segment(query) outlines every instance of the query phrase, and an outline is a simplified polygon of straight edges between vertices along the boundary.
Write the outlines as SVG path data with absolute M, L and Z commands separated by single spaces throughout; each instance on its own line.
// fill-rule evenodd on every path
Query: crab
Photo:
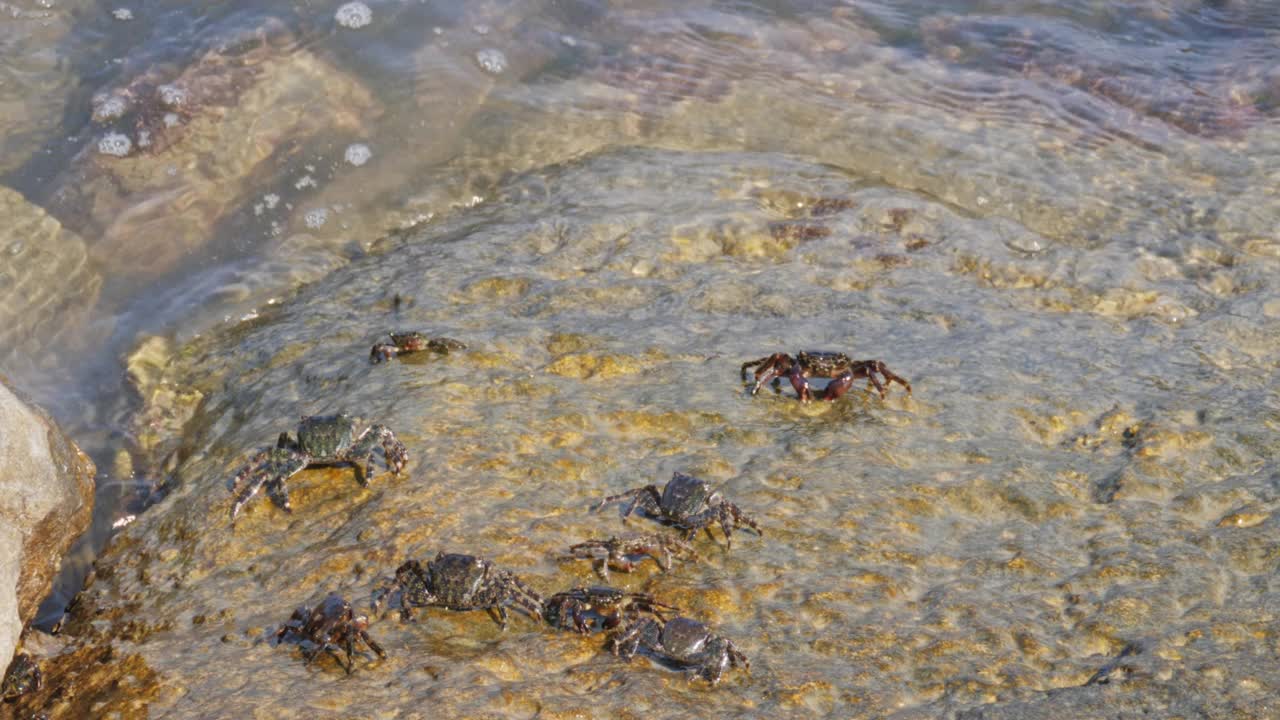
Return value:
M 731 546 L 732 531 L 737 527 L 746 526 L 763 535 L 754 519 L 744 513 L 734 504 L 725 500 L 704 481 L 676 471 L 661 492 L 652 484 L 607 497 L 596 507 L 597 511 L 612 502 L 626 498 L 632 499 L 623 512 L 624 521 L 639 506 L 650 516 L 682 530 L 687 541 L 701 528 L 714 540 L 711 530 L 712 524 L 718 523 L 725 535 L 726 547 Z
M 360 641 L 381 658 L 386 658 L 386 653 L 367 633 L 368 621 L 365 615 L 356 616 L 350 604 L 337 594 L 330 594 L 321 604 L 313 608 L 306 606 L 297 609 L 288 621 L 276 633 L 277 643 L 292 637 L 302 642 L 304 655 L 308 664 L 323 651 L 331 655 L 344 669 L 348 675 L 353 674 L 356 643 Z M 338 654 L 339 648 L 345 652 L 345 664 Z
M 750 391 L 754 396 L 763 385 L 771 381 L 775 392 L 780 392 L 781 378 L 785 376 L 789 379 L 802 402 L 808 402 L 813 396 L 807 378 L 814 377 L 831 379 L 821 396 L 828 400 L 835 400 L 844 395 L 856 379 L 865 377 L 868 381 L 868 391 L 874 386 L 883 401 L 887 396 L 886 385 L 896 382 L 904 387 L 907 393 L 911 394 L 911 385 L 907 380 L 895 374 L 880 360 L 853 360 L 845 353 L 821 351 L 801 351 L 793 357 L 785 353 L 775 353 L 767 357 L 744 363 L 741 368 L 741 376 L 744 381 L 748 381 L 748 369 L 759 366 L 754 373 L 755 381 Z
M 408 460 L 406 448 L 387 427 L 377 424 L 366 426 L 343 413 L 329 416 L 303 416 L 300 422 L 295 440 L 286 432 L 282 432 L 275 447 L 257 453 L 237 472 L 231 490 L 237 494 L 230 515 L 233 524 L 241 509 L 264 485 L 270 498 L 286 512 L 292 512 L 286 482 L 288 478 L 310 466 L 350 464 L 355 470 L 357 482 L 366 487 L 373 472 L 373 450 L 381 442 L 387 467 L 394 474 L 398 474 Z
M 637 564 L 636 557 L 642 562 L 644 557 L 652 558 L 664 572 L 669 571 L 672 565 L 672 558 L 695 560 L 699 557 L 690 545 L 675 536 L 663 534 L 634 536 L 625 539 L 612 536 L 606 540 L 592 539 L 571 546 L 565 559 L 593 559 L 593 569 L 605 580 L 609 580 L 609 567 L 622 572 L 632 573 Z
M 629 661 L 641 648 L 661 661 L 687 670 L 691 676 L 699 676 L 714 684 L 718 683 L 726 668 L 741 666 L 748 671 L 750 666 L 748 659 L 731 640 L 713 633 L 704 623 L 682 616 L 678 616 L 667 620 L 648 618 L 637 619 L 610 635 L 608 643 L 614 655 Z
M 16 653 L 6 672 L 0 685 L 0 696 L 5 701 L 13 701 L 27 693 L 40 690 L 43 685 L 43 677 L 38 664 L 31 656 L 25 653 Z
M 458 611 L 485 609 L 504 631 L 508 618 L 506 607 L 512 606 L 541 621 L 544 604 L 542 597 L 509 572 L 498 568 L 490 562 L 470 555 L 440 552 L 425 568 L 416 560 L 408 560 L 396 570 L 395 581 L 380 594 L 375 607 L 393 590 L 398 589 L 401 596 L 401 613 L 407 620 L 412 618 L 412 607 L 436 606 Z
M 452 351 L 466 349 L 466 345 L 459 341 L 443 337 L 433 338 L 416 331 L 389 333 L 391 343 L 378 343 L 372 346 L 370 357 L 371 363 L 376 364 L 387 361 L 392 357 L 397 355 L 428 351 L 446 355 Z
M 629 593 L 607 586 L 587 587 L 576 587 L 568 591 L 555 594 L 544 602 L 544 616 L 549 623 L 558 629 L 572 629 L 582 634 L 590 634 L 594 619 L 602 630 L 611 630 L 622 624 L 625 617 L 634 618 L 645 612 L 663 620 L 663 611 L 680 612 L 678 608 L 658 602 L 649 594 Z

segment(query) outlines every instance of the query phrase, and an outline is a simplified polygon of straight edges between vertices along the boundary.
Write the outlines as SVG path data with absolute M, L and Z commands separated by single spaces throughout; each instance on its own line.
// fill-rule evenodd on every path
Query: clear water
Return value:
M 106 603 L 131 599 L 175 624 L 138 646 L 168 685 L 156 712 L 181 714 L 239 687 L 239 701 L 367 716 L 421 714 L 420 701 L 457 716 L 800 714 L 939 716 L 990 703 L 992 716 L 1089 701 L 1097 687 L 1062 696 L 1136 643 L 1118 699 L 1172 712 L 1263 718 L 1275 693 L 1276 617 L 1276 388 L 1278 131 L 1277 14 L 1264 2 L 701 3 L 383 3 L 339 15 L 339 4 L 203 7 L 74 5 L 12 7 L 0 101 L 14 128 L 1 145 L 5 181 L 81 237 L 102 284 L 83 312 L 50 315 L 44 336 L 8 355 L 12 373 L 61 419 L 101 466 L 99 519 L 49 608 L 55 617 L 118 517 L 141 507 L 139 489 L 173 488 L 126 532 L 107 562 L 184 578 L 182 594 L 123 579 L 106 585 Z M 493 557 L 549 594 L 591 575 L 553 559 L 570 542 L 624 529 L 615 517 L 585 512 L 602 495 L 667 478 L 676 469 L 708 475 L 767 529 L 723 554 L 701 539 L 706 562 L 622 581 L 679 604 L 736 639 L 753 663 L 712 692 L 642 662 L 619 666 L 593 643 L 517 625 L 499 636 L 480 614 L 371 629 L 393 656 L 349 681 L 264 642 L 262 633 L 332 588 L 360 598 L 402 559 L 448 549 Z M 261 501 L 234 537 L 224 530 L 225 481 L 247 454 L 306 413 L 348 409 L 397 428 L 416 456 L 407 476 L 361 493 L 343 472 L 299 475 L 290 519 Z M 784 396 L 744 397 L 737 375 L 741 361 L 795 349 L 836 349 L 888 362 L 916 391 L 804 407 Z M 94 151 L 107 132 L 139 133 L 137 119 L 93 120 L 103 97 L 141 77 L 241 83 L 179 119 L 193 129 L 154 154 L 115 160 Z M 193 345 L 164 377 L 205 399 L 180 438 L 150 441 L 176 427 L 173 397 L 124 381 L 124 358 L 153 334 Z M 385 331 L 403 325 L 464 339 L 473 353 L 369 369 L 366 349 Z M 252 128 L 253 147 L 201 127 Z M 225 612 L 225 623 L 192 625 L 190 617 Z

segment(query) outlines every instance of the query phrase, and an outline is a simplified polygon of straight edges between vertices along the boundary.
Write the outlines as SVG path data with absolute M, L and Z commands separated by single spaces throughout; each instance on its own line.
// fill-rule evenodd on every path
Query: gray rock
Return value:
M 89 526 L 92 510 L 94 465 L 43 412 L 20 399 L 0 376 L 0 478 L 0 591 L 0 665 L 7 666 L 26 622 L 34 616 L 40 602 L 48 594 L 62 557 L 76 538 Z

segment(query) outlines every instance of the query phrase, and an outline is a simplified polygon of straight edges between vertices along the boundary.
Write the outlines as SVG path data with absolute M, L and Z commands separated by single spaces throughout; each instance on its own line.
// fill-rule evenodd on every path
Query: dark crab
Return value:
M 303 647 L 303 652 L 308 664 L 323 651 L 331 655 L 348 674 L 353 673 L 357 641 L 361 642 L 381 658 L 386 658 L 386 653 L 367 633 L 368 621 L 365 615 L 356 616 L 350 604 L 336 594 L 330 594 L 321 604 L 313 608 L 306 606 L 296 609 L 290 619 L 276 633 L 277 642 L 290 639 L 297 639 Z M 338 653 L 339 648 L 345 652 L 345 663 Z
M 43 677 L 38 664 L 31 656 L 25 653 L 16 653 L 13 658 L 4 676 L 0 692 L 4 701 L 12 701 L 30 692 L 37 691 L 43 687 Z
M 304 416 L 298 427 L 296 440 L 286 432 L 280 434 L 276 447 L 257 453 L 237 473 L 231 490 L 237 495 L 230 514 L 233 523 L 243 506 L 265 485 L 267 493 L 276 504 L 286 511 L 291 511 L 286 480 L 309 466 L 348 464 L 355 469 L 357 482 L 366 487 L 373 472 L 374 450 L 380 441 L 388 469 L 397 475 L 407 461 L 407 449 L 386 426 L 380 425 L 364 426 L 345 413 L 331 416 Z
M 542 618 L 543 600 L 541 596 L 509 572 L 498 568 L 490 562 L 469 555 L 440 552 L 425 568 L 416 560 L 405 561 L 396 571 L 395 580 L 390 586 L 383 589 L 375 605 L 380 604 L 387 594 L 398 589 L 401 597 L 401 611 L 404 617 L 412 618 L 412 608 L 433 606 L 462 611 L 484 608 L 505 631 L 508 617 L 506 607 L 512 606 L 539 620 Z
M 714 539 L 710 529 L 712 525 L 718 523 L 725 535 L 726 546 L 731 545 L 731 536 L 733 529 L 746 525 L 762 535 L 754 519 L 744 513 L 734 504 L 725 500 L 704 481 L 675 471 L 672 478 L 661 491 L 654 484 L 632 489 L 620 494 L 607 497 L 596 507 L 597 511 L 608 503 L 627 498 L 632 498 L 623 513 L 624 520 L 639 506 L 650 516 L 684 531 L 686 541 L 701 529 L 705 529 L 708 536 Z
M 576 587 L 568 591 L 555 594 L 545 601 L 543 613 L 547 621 L 556 629 L 572 629 L 582 634 L 590 634 L 594 623 L 602 630 L 612 630 L 628 620 L 645 613 L 664 620 L 663 611 L 680 612 L 678 608 L 658 602 L 649 594 L 629 593 L 607 586 L 587 587 Z
M 639 650 L 643 650 L 662 662 L 687 670 L 691 676 L 701 676 L 713 684 L 718 683 L 725 669 L 741 665 L 746 670 L 750 667 L 747 657 L 729 639 L 715 634 L 703 623 L 682 616 L 663 621 L 652 618 L 638 618 L 610 636 L 609 645 L 615 655 L 629 661 Z
M 373 364 L 387 361 L 394 356 L 426 351 L 442 354 L 447 354 L 453 351 L 465 349 L 466 345 L 459 341 L 442 337 L 433 338 L 416 331 L 388 333 L 392 343 L 377 343 L 371 348 L 370 359 Z
M 673 558 L 696 561 L 698 557 L 692 546 L 675 536 L 663 534 L 654 534 L 625 538 L 611 537 L 606 540 L 592 539 L 571 546 L 565 559 L 591 559 L 595 570 L 603 579 L 609 580 L 609 568 L 629 573 L 646 557 L 652 558 L 664 572 L 670 570 Z
M 896 382 L 904 387 L 907 393 L 911 393 L 910 382 L 894 373 L 880 360 L 853 360 L 843 352 L 801 351 L 794 357 L 785 353 L 775 353 L 767 357 L 744 363 L 741 368 L 741 376 L 744 381 L 748 381 L 748 369 L 759 366 L 754 373 L 755 380 L 750 392 L 754 396 L 763 385 L 772 381 L 775 392 L 780 392 L 781 377 L 788 377 L 802 402 L 808 402 L 813 396 L 807 378 L 814 377 L 831 379 L 821 395 L 828 400 L 834 400 L 846 393 L 856 379 L 867 378 L 867 389 L 875 388 L 883 399 L 887 396 L 886 385 Z

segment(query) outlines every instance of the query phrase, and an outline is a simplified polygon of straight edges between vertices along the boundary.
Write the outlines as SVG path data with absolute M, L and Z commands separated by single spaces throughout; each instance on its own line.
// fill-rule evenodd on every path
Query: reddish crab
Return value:
M 664 572 L 670 570 L 673 558 L 695 561 L 699 558 L 691 545 L 674 536 L 662 534 L 652 534 L 625 538 L 611 537 L 606 540 L 592 539 L 573 545 L 564 559 L 591 559 L 595 570 L 603 579 L 608 580 L 610 568 L 628 573 L 633 572 L 638 563 L 646 557 L 653 558 Z
M 466 345 L 459 341 L 444 337 L 431 337 L 416 331 L 408 332 L 394 332 L 388 333 L 391 343 L 377 343 L 371 348 L 370 359 L 373 364 L 387 361 L 394 356 L 427 351 L 446 355 L 453 351 L 466 349 Z
M 356 616 L 350 604 L 336 594 L 330 594 L 320 605 L 313 607 L 305 606 L 295 610 L 289 621 L 280 627 L 276 634 L 277 643 L 289 639 L 296 639 L 303 647 L 303 653 L 308 665 L 322 652 L 328 653 L 342 666 L 348 675 L 353 672 L 357 641 L 362 642 L 381 658 L 385 658 L 387 653 L 367 633 L 368 621 L 365 615 Z M 345 663 L 338 653 L 339 649 L 345 652 Z
M 780 392 L 781 377 L 788 378 L 803 403 L 814 398 L 807 379 L 811 377 L 832 379 L 821 394 L 826 400 L 834 400 L 846 393 L 856 379 L 864 378 L 868 380 L 868 389 L 874 386 L 883 400 L 886 396 L 886 385 L 895 382 L 903 386 L 910 395 L 912 387 L 907 380 L 895 374 L 881 360 L 866 360 L 854 361 L 844 353 L 820 351 L 802 351 L 793 356 L 783 353 L 775 353 L 767 357 L 745 363 L 741 367 L 742 380 L 747 381 L 749 368 L 759 366 L 754 372 L 755 381 L 751 388 L 751 394 L 755 395 L 763 385 L 772 381 L 775 392 Z

